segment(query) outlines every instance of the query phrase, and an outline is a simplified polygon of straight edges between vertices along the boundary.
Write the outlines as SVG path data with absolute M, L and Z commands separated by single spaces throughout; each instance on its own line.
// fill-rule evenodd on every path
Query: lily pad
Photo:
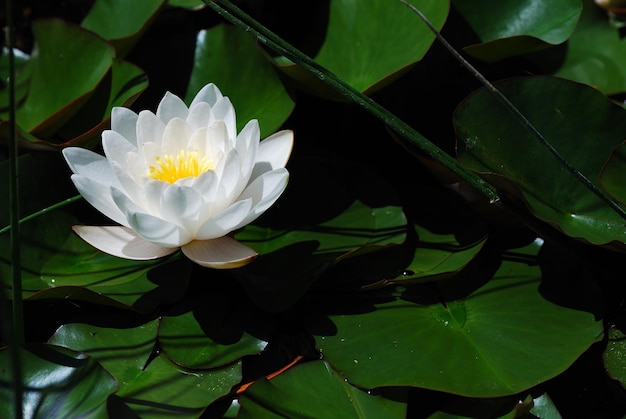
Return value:
M 124 57 L 139 37 L 156 17 L 161 8 L 166 4 L 166 0 L 146 0 L 130 2 L 123 0 L 96 0 L 89 13 L 82 22 L 81 26 L 96 33 L 108 41 L 115 47 L 118 57 Z
M 261 352 L 266 346 L 267 342 L 237 330 L 237 319 L 233 320 L 237 313 L 228 311 L 228 307 L 220 304 L 226 296 L 220 295 L 212 301 L 206 295 L 202 302 L 203 306 L 221 307 L 223 310 L 200 310 L 196 313 L 190 312 L 176 316 L 166 316 L 161 320 L 158 335 L 161 348 L 168 357 L 183 367 L 195 369 L 202 368 L 206 369 L 220 367 L 232 363 L 246 355 L 255 355 Z M 206 315 L 198 318 L 202 313 Z M 206 334 L 213 334 L 212 338 Z M 213 318 L 206 317 L 211 314 Z M 203 326 L 209 330 L 204 331 Z
M 21 229 L 22 237 L 22 276 L 24 297 L 31 300 L 48 299 L 72 299 L 121 308 L 131 308 L 146 312 L 154 310 L 158 305 L 174 302 L 183 294 L 187 287 L 189 275 L 189 263 L 184 259 L 176 257 L 154 261 L 133 261 L 117 258 L 103 253 L 86 244 L 72 233 L 71 226 L 77 223 L 76 219 L 61 211 L 54 211 L 24 224 Z M 5 234 L 0 237 L 0 248 L 5 250 L 0 258 L 0 271 L 5 273 L 4 277 L 10 278 L 9 235 Z
M 114 378 L 97 363 L 95 359 L 84 354 L 63 348 L 50 345 L 33 345 L 20 351 L 23 375 L 23 399 L 22 408 L 24 417 L 104 417 L 106 413 L 106 402 L 108 397 L 117 390 L 117 384 Z M 7 347 L 0 349 L 0 408 L 6 417 L 13 417 L 9 412 L 13 411 L 14 401 L 11 351 Z
M 386 0 L 362 0 L 357 2 L 348 0 L 331 0 L 326 38 L 314 60 L 357 90 L 370 94 L 389 83 L 423 58 L 434 41 L 434 35 L 418 17 L 404 5 L 399 2 L 390 2 Z M 287 74 L 299 81 L 311 92 L 335 98 L 341 97 L 324 83 L 284 58 L 279 58 L 277 62 Z M 449 1 L 441 1 L 411 0 L 410 3 L 419 9 L 437 29 L 441 29 L 447 18 L 449 10 Z
M 604 202 L 568 172 L 546 148 L 518 122 L 509 110 L 485 88 L 477 91 L 461 103 L 455 114 L 455 124 L 457 139 L 457 152 L 462 163 L 473 170 L 485 174 L 487 179 L 517 195 L 519 191 L 534 215 L 556 226 L 567 235 L 585 240 L 593 244 L 626 243 L 625 221 Z M 626 129 L 626 110 L 607 99 L 603 94 L 588 86 L 562 79 L 547 77 L 530 77 L 503 81 L 495 84 L 561 155 L 599 188 L 599 176 L 603 166 L 615 147 L 622 143 Z
M 262 139 L 277 130 L 289 116 L 295 105 L 271 64 L 264 59 L 253 39 L 237 28 L 221 24 L 209 30 L 201 30 L 197 37 L 193 68 L 186 95 L 187 101 L 191 100 L 202 87 L 209 82 L 215 83 L 224 95 L 229 97 L 237 111 L 237 126 L 239 131 L 250 119 L 258 119 L 260 127 Z
M 264 379 L 254 383 L 239 397 L 240 407 L 239 418 L 273 418 L 318 417 L 353 418 L 358 419 L 367 417 L 376 418 L 406 418 L 407 403 L 367 392 L 348 384 L 341 375 L 335 371 L 325 361 L 312 361 L 294 367 L 270 380 Z
M 415 228 L 418 234 L 418 241 L 413 258 L 401 277 L 397 278 L 398 282 L 419 280 L 428 281 L 440 279 L 458 272 L 470 262 L 480 251 L 486 241 L 486 237 L 476 242 L 464 246 L 459 243 L 453 234 L 436 234 L 423 227 L 416 225 Z
M 58 148 L 70 146 L 79 146 L 91 148 L 100 143 L 100 138 L 102 131 L 109 128 L 111 111 L 113 107 L 120 106 L 128 107 L 148 86 L 148 80 L 146 74 L 139 68 L 133 64 L 116 58 L 113 60 L 111 70 L 104 81 L 100 84 L 94 93 L 71 120 L 66 123 L 56 134 L 59 140 L 64 142 L 59 144 L 38 140 L 32 142 L 38 144 L 52 146 Z
M 618 29 L 611 24 L 606 12 L 601 9 L 591 0 L 583 0 L 583 12 L 575 31 L 568 41 L 564 61 L 554 75 L 588 84 L 607 94 L 614 94 L 626 92 L 626 40 L 621 38 Z
M 452 278 L 425 285 L 414 285 L 362 293 L 352 298 L 350 307 L 337 308 L 337 313 L 329 316 L 335 329 L 317 333 L 316 342 L 325 359 L 342 373 L 350 383 L 368 389 L 386 386 L 414 386 L 472 397 L 494 397 L 515 394 L 557 375 L 566 369 L 593 343 L 601 339 L 603 332 L 602 322 L 595 320 L 593 314 L 558 306 L 544 299 L 538 289 L 542 274 L 538 265 L 525 263 L 517 257 L 503 262 L 492 278 L 488 268 L 482 265 Z M 539 245 L 535 243 L 516 252 L 530 261 L 536 255 Z
M 615 327 L 611 327 L 608 332 L 608 338 L 606 350 L 604 351 L 603 358 L 605 367 L 609 375 L 620 383 L 626 389 L 626 334 L 622 331 Z
M 157 320 L 139 327 L 126 329 L 97 327 L 83 324 L 70 324 L 62 326 L 51 339 L 51 342 L 88 353 L 112 373 L 119 382 L 119 389 L 116 394 L 122 402 L 142 418 L 161 418 L 167 415 L 189 418 L 196 418 L 207 405 L 228 393 L 232 387 L 241 380 L 241 363 L 235 363 L 224 368 L 207 371 L 191 371 L 174 364 L 162 356 L 153 357 L 153 351 L 157 336 Z
M 61 20 L 53 19 L 35 21 L 32 27 L 35 40 L 37 53 L 32 55 L 27 65 L 30 76 L 29 92 L 24 104 L 17 109 L 17 122 L 20 127 L 34 135 L 45 137 L 50 135 L 71 118 L 94 91 L 111 67 L 114 54 L 113 48 L 105 41 L 91 32 Z
M 626 142 L 615 149 L 605 166 L 601 174 L 601 183 L 608 192 L 623 203 L 626 204 L 626 184 L 623 182 L 626 175 Z
M 571 35 L 576 27 L 582 8 L 579 0 L 556 0 L 552 1 L 534 0 L 453 0 L 454 7 L 463 15 L 483 43 L 465 47 L 465 51 L 469 54 L 485 61 L 492 62 L 513 56 L 520 55 L 565 42 Z

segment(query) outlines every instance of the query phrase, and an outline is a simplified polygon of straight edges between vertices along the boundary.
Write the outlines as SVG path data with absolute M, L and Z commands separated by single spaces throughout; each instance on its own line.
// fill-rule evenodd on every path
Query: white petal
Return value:
M 168 91 L 164 96 L 157 107 L 156 116 L 166 125 L 171 119 L 176 118 L 186 119 L 188 114 L 188 109 L 184 102 L 177 96 Z
M 88 177 L 77 175 L 72 175 L 71 179 L 79 192 L 92 206 L 112 220 L 127 227 L 129 225 L 123 212 L 119 210 L 112 197 L 110 185 L 100 183 Z
M 240 199 L 252 198 L 253 202 L 253 207 L 249 214 L 236 228 L 243 227 L 256 219 L 270 207 L 280 197 L 287 185 L 289 174 L 285 168 L 280 168 L 272 171 L 267 172 L 256 179 L 247 187 L 241 195 Z
M 169 121 L 166 126 L 163 133 L 163 139 L 161 146 L 163 152 L 172 156 L 177 156 L 181 150 L 185 150 L 191 133 L 185 121 L 179 118 L 174 118 Z
M 95 248 L 105 253 L 125 259 L 138 260 L 149 260 L 163 257 L 176 252 L 179 248 L 167 248 L 155 245 L 145 240 L 139 236 L 132 230 L 126 227 L 114 226 L 83 226 L 75 225 L 73 230 L 79 237 Z
M 232 146 L 228 138 L 228 132 L 225 123 L 222 121 L 217 121 L 208 127 L 207 137 L 209 142 L 209 150 L 210 156 L 214 163 L 217 164 L 221 155 L 228 154 L 232 148 Z
M 250 120 L 244 127 L 237 137 L 236 144 L 236 149 L 242 160 L 241 163 L 241 168 L 242 180 L 247 184 L 256 161 L 257 151 L 259 146 L 260 130 L 257 120 Z
M 139 112 L 137 124 L 137 145 L 139 150 L 143 149 L 143 144 L 147 142 L 153 142 L 160 146 L 162 140 L 165 124 L 151 112 L 146 110 Z
M 237 132 L 236 131 L 236 117 L 235 110 L 233 106 L 228 97 L 223 97 L 216 102 L 212 109 L 216 120 L 221 120 L 225 123 L 227 130 L 228 134 L 228 138 L 233 141 L 235 140 Z
M 252 206 L 252 200 L 250 199 L 237 202 L 218 214 L 208 220 L 203 224 L 199 228 L 195 238 L 198 240 L 203 240 L 212 239 L 223 236 L 234 230 L 248 215 Z
M 206 216 L 210 216 L 213 212 L 210 208 L 213 202 L 215 201 L 219 185 L 216 173 L 212 171 L 203 172 L 200 176 L 194 178 L 190 178 L 190 183 L 186 185 L 201 193 L 205 205 L 208 211 Z
M 235 200 L 239 196 L 246 185 L 240 183 L 241 175 L 241 165 L 237 150 L 232 150 L 228 156 L 224 157 L 225 161 L 224 167 L 221 174 L 220 183 L 223 188 L 224 194 L 222 197 L 217 197 L 218 200 L 225 200 L 227 205 Z
M 194 241 L 182 247 L 183 253 L 191 260 L 201 266 L 218 269 L 229 269 L 241 267 L 251 262 L 257 256 L 257 252 L 229 237 L 226 236 L 212 240 Z
M 128 216 L 130 227 L 140 236 L 156 245 L 170 248 L 175 247 L 179 247 L 190 242 L 193 238 L 185 229 L 175 224 L 145 213 L 130 213 Z
M 117 180 L 115 174 L 108 161 L 105 157 L 101 155 L 86 149 L 75 147 L 69 147 L 62 150 L 63 155 L 68 165 L 73 173 L 86 177 L 91 178 L 103 184 L 117 184 Z
M 205 102 L 212 106 L 220 99 L 224 96 L 222 94 L 214 83 L 209 83 L 202 88 L 196 95 L 192 101 L 190 109 L 194 107 L 198 103 Z
M 118 132 L 125 138 L 134 145 L 137 146 L 136 129 L 138 115 L 129 109 L 124 107 L 114 107 L 111 112 L 111 130 Z
M 163 194 L 163 191 L 169 184 L 165 182 L 153 180 L 152 179 L 147 181 L 144 185 L 144 191 L 146 202 L 146 208 L 151 215 L 160 216 L 161 195 Z
M 198 220 L 203 202 L 199 193 L 195 190 L 188 187 L 176 185 L 169 185 L 164 188 L 160 197 L 160 213 L 162 218 L 184 227 L 193 234 L 198 227 Z
M 289 130 L 283 130 L 274 134 L 260 142 L 257 154 L 255 167 L 250 179 L 255 179 L 263 173 L 272 170 L 285 167 L 291 153 L 293 146 L 293 132 Z
M 141 212 L 145 212 L 147 211 L 136 202 L 124 191 L 120 189 L 113 187 L 109 187 L 109 195 L 111 195 L 113 201 L 118 208 L 126 217 L 128 220 L 128 214 L 133 213 Z
M 199 102 L 194 106 L 189 109 L 189 113 L 186 119 L 186 121 L 189 125 L 194 131 L 200 128 L 204 128 L 208 127 L 211 117 L 212 113 L 211 106 L 207 103 L 203 102 Z
M 137 152 L 137 148 L 134 146 L 119 133 L 111 130 L 107 130 L 102 133 L 102 141 L 103 149 L 107 158 L 111 162 L 116 162 L 123 171 L 129 173 L 127 154 L 131 152 Z

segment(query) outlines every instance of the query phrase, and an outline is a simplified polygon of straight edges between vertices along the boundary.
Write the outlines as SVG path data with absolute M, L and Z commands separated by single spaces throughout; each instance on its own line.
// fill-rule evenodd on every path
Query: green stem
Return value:
M 82 198 L 81 194 L 71 197 L 36 212 L 29 215 L 19 220 L 19 224 L 21 224 L 31 220 L 49 212 L 69 204 L 78 200 Z M 0 235 L 3 234 L 12 229 L 12 225 L 10 225 L 0 229 Z
M 621 217 L 626 221 L 626 211 L 611 197 L 592 183 L 588 178 L 568 162 L 545 138 L 523 114 L 511 103 L 507 97 L 490 82 L 458 52 L 447 41 L 422 12 L 413 5 L 404 0 L 398 0 L 403 4 L 420 17 L 420 18 L 443 46 L 473 75 L 506 107 L 523 126 L 529 132 L 556 158 L 559 163 L 563 166 L 581 182 L 585 186 L 608 205 Z
M 449 169 L 466 182 L 482 192 L 493 203 L 500 206 L 501 200 L 495 188 L 482 180 L 478 175 L 459 164 L 457 160 L 453 158 L 393 114 L 367 96 L 353 88 L 328 70 L 257 22 L 227 0 L 202 0 L 210 7 L 227 20 L 253 35 L 260 42 L 299 65 L 366 110 L 386 124 L 397 133 L 408 140 L 422 151 Z
M 6 5 L 6 42 L 8 50 L 9 78 L 9 122 L 10 126 L 9 141 L 9 193 L 11 233 L 10 240 L 11 245 L 12 297 L 12 327 L 9 334 L 10 352 L 13 361 L 11 367 L 12 371 L 14 398 L 14 417 L 19 418 L 23 417 L 22 401 L 23 397 L 22 366 L 20 352 L 24 345 L 24 329 L 22 295 L 20 243 L 19 228 L 19 199 L 17 130 L 16 117 L 15 76 L 13 6 L 13 0 L 7 0 Z

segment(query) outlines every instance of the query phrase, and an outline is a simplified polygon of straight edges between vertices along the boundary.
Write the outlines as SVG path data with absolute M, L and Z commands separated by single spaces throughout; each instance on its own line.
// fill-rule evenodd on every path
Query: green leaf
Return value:
M 626 203 L 626 185 L 623 180 L 626 173 L 626 143 L 623 143 L 614 150 L 602 171 L 600 179 L 602 185 L 609 193 L 623 203 Z
M 78 221 L 61 211 L 55 211 L 37 218 L 22 226 L 22 276 L 24 297 L 31 300 L 50 299 L 72 299 L 121 308 L 132 308 L 138 311 L 147 312 L 154 310 L 157 306 L 177 301 L 185 291 L 189 280 L 189 262 L 185 259 L 177 257 L 154 261 L 131 261 L 104 254 L 85 243 L 72 233 L 71 227 Z M 9 235 L 5 234 L 0 237 L 0 249 L 5 249 L 0 257 L 0 270 L 5 278 L 10 278 L 11 262 L 8 257 L 10 245 Z
M 537 417 L 543 419 L 563 419 L 557 408 L 547 393 L 545 393 L 533 399 L 534 406 L 530 410 L 531 413 Z
M 473 170 L 483 173 L 489 181 L 518 195 L 522 195 L 535 216 L 555 225 L 567 235 L 597 244 L 626 242 L 626 232 L 623 219 L 563 167 L 512 115 L 487 89 L 481 89 L 461 103 L 455 115 L 455 125 L 457 137 L 457 152 L 462 163 Z M 546 77 L 532 77 L 506 80 L 495 84 L 559 153 L 593 183 L 597 185 L 600 172 L 611 152 L 623 141 L 626 130 L 626 110 L 610 101 L 601 93 L 591 87 L 561 79 Z M 514 182 L 514 186 L 503 178 Z
M 82 27 L 94 32 L 110 42 L 116 49 L 118 57 L 123 57 L 132 47 L 138 38 L 154 19 L 167 0 L 146 0 L 129 2 L 125 0 L 96 0 L 89 12 L 82 22 Z
M 491 62 L 505 58 L 530 52 L 565 42 L 570 36 L 575 28 L 582 9 L 580 0 L 555 0 L 551 1 L 535 0 L 453 0 L 454 7 L 463 15 L 483 43 L 464 48 L 466 52 L 480 59 Z
M 232 319 L 237 314 L 230 311 L 228 305 L 221 304 L 227 296 L 219 295 L 214 298 L 206 295 L 202 301 L 203 308 L 209 306 L 211 310 L 203 309 L 199 306 L 196 311 L 176 316 L 164 316 L 161 322 L 158 333 L 161 348 L 167 356 L 177 364 L 187 368 L 204 369 L 219 367 L 229 364 L 246 355 L 255 355 L 261 352 L 268 343 L 247 333 L 238 331 L 238 323 L 243 319 Z M 215 306 L 223 308 L 221 310 L 212 310 Z
M 467 245 L 461 245 L 456 238 L 454 234 L 440 234 L 434 233 L 423 227 L 416 225 L 415 228 L 418 234 L 419 243 L 418 241 L 411 263 L 406 267 L 405 272 L 402 276 L 398 277 L 399 282 L 419 279 L 428 280 L 433 280 L 440 279 L 458 272 L 470 262 L 479 252 L 486 241 L 486 237 L 474 243 Z
M 168 0 L 168 5 L 170 6 L 186 8 L 192 9 L 196 9 L 205 7 L 207 5 L 201 0 Z
M 564 60 L 554 75 L 588 84 L 607 94 L 614 94 L 626 91 L 626 41 L 620 37 L 619 30 L 612 25 L 606 13 L 590 0 L 583 0 L 583 12 L 577 27 L 567 44 Z
M 263 379 L 252 384 L 239 398 L 241 408 L 238 418 L 293 418 L 297 417 L 358 418 L 406 418 L 406 403 L 398 400 L 370 394 L 347 383 L 344 378 L 323 361 L 312 361 L 294 367 L 270 380 Z
M 117 385 L 114 379 L 92 357 L 63 348 L 46 345 L 32 345 L 20 352 L 23 374 L 23 408 L 24 417 L 66 417 L 106 417 L 106 400 L 116 389 Z M 11 368 L 12 359 L 8 348 L 1 348 L 0 353 L 0 410 L 6 415 L 13 411 L 14 396 L 12 383 Z
M 595 320 L 592 314 L 558 306 L 544 299 L 538 289 L 542 274 L 538 265 L 523 263 L 524 256 L 530 263 L 538 250 L 538 244 L 516 251 L 515 258 L 503 262 L 493 277 L 485 264 L 476 264 L 474 270 L 467 270 L 456 277 L 424 285 L 415 285 L 359 294 L 351 299 L 352 303 L 334 309 L 336 313 L 329 316 L 334 326 L 318 330 L 315 340 L 325 359 L 342 373 L 350 383 L 363 388 L 374 388 L 384 386 L 413 386 L 473 397 L 494 397 L 514 394 L 554 377 L 566 369 L 593 343 L 601 338 L 603 331 L 602 322 Z
M 96 359 L 115 376 L 119 383 L 119 390 L 116 394 L 120 397 L 120 401 L 129 407 L 142 418 L 161 418 L 168 415 L 187 418 L 196 418 L 206 406 L 229 392 L 231 388 L 241 380 L 241 365 L 237 362 L 224 368 L 211 370 L 190 370 L 174 364 L 162 356 L 153 357 L 157 334 L 157 320 L 141 326 L 133 328 L 109 328 L 80 324 L 70 324 L 62 326 L 51 339 L 51 342 L 88 353 Z
M 20 127 L 35 135 L 45 137 L 50 135 L 71 118 L 94 91 L 111 67 L 114 54 L 113 48 L 98 36 L 82 28 L 57 19 L 33 21 L 33 34 L 36 44 L 36 53 L 32 55 L 27 67 L 31 76 L 28 95 L 24 104 L 17 109 L 17 122 Z
M 603 359 L 605 367 L 609 375 L 620 383 L 626 389 L 626 334 L 617 327 L 611 327 L 608 331 L 608 335 L 607 346 L 603 354 Z
M 258 119 L 260 126 L 262 139 L 278 129 L 292 112 L 294 104 L 271 64 L 264 59 L 254 41 L 244 32 L 228 25 L 219 25 L 209 30 L 203 30 L 198 34 L 193 68 L 186 96 L 188 103 L 205 84 L 212 82 L 216 84 L 224 95 L 230 98 L 237 113 L 237 126 L 239 131 L 250 119 Z
M 277 230 L 251 225 L 235 235 L 236 239 L 247 244 L 263 255 L 295 243 L 315 241 L 316 245 L 314 253 L 328 255 L 333 258 L 344 257 L 362 247 L 378 247 L 402 243 L 406 237 L 406 219 L 400 207 L 394 206 L 388 206 L 377 208 L 370 207 L 359 201 L 354 201 L 351 206 L 332 219 L 314 226 L 288 230 Z
M 89 99 L 81 108 L 78 113 L 55 134 L 61 139 L 66 141 L 58 147 L 75 146 L 81 146 L 93 149 L 100 141 L 102 131 L 109 128 L 111 111 L 114 106 L 128 106 L 148 87 L 148 80 L 146 75 L 140 68 L 129 62 L 114 58 L 111 71 Z M 45 141 L 34 141 L 38 143 L 51 145 Z
M 17 104 L 23 101 L 28 91 L 28 81 L 29 75 L 27 71 L 20 71 L 28 61 L 29 57 L 21 51 L 15 48 L 13 50 L 14 54 L 16 79 L 15 88 L 15 99 Z M 0 115 L 8 112 L 9 106 L 9 91 L 8 86 L 5 86 L 4 81 L 9 80 L 9 51 L 6 47 L 2 47 L 0 58 L 0 78 L 3 82 L 0 86 L 0 111 Z
M 422 59 L 434 41 L 434 35 L 420 19 L 405 6 L 399 2 L 390 2 L 386 0 L 362 0 L 357 2 L 349 0 L 331 0 L 329 18 L 325 40 L 314 60 L 360 92 L 372 93 L 398 77 L 414 64 Z M 289 75 L 308 85 L 307 89 L 315 93 L 333 97 L 340 96 L 321 81 L 312 77 L 306 72 L 285 59 L 279 59 L 278 62 Z M 436 28 L 441 29 L 446 20 L 449 10 L 449 1 L 441 1 L 411 0 L 410 3 L 419 9 L 431 22 Z

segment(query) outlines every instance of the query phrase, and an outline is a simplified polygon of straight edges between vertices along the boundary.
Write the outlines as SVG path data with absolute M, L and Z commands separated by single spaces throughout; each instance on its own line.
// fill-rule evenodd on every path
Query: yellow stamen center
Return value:
M 215 166 L 209 157 L 204 156 L 200 159 L 198 151 L 193 151 L 181 150 L 176 156 L 165 154 L 161 157 L 157 157 L 154 165 L 150 166 L 148 176 L 153 179 L 163 181 L 172 184 L 180 179 L 190 177 L 196 177 L 209 170 L 214 170 Z

